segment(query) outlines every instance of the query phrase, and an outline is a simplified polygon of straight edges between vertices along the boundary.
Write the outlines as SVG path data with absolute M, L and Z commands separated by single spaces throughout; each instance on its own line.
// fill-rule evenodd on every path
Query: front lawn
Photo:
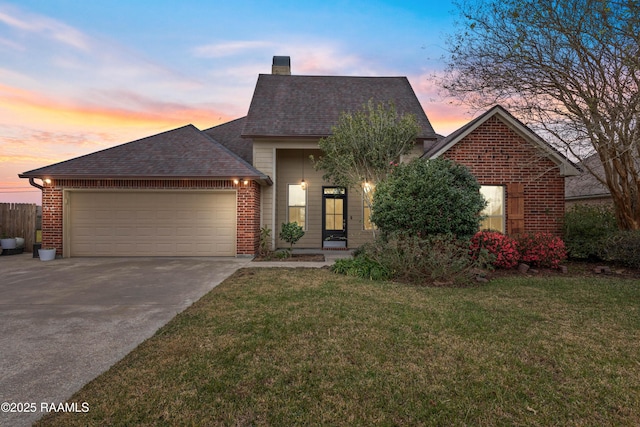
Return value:
M 387 282 L 373 282 L 335 274 L 323 269 L 242 269 L 180 315 L 109 370 L 75 394 L 69 402 L 88 402 L 91 411 L 47 416 L 36 426 L 160 425 L 474 425 L 640 425 L 640 281 L 625 278 L 503 277 L 476 288 L 422 288 Z

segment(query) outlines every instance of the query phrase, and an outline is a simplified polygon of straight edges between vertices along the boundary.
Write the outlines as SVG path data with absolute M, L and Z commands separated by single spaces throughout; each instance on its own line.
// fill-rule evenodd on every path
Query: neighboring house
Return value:
M 568 177 L 565 182 L 565 191 L 566 209 L 578 204 L 613 204 L 611 194 L 608 188 L 597 179 L 593 174 L 589 172 L 589 169 L 600 176 L 604 177 L 604 169 L 598 155 L 594 154 L 586 158 L 581 164 L 583 172 L 576 176 Z
M 558 234 L 564 207 L 564 177 L 578 173 L 572 164 L 501 107 L 495 107 L 446 138 L 435 133 L 406 77 L 291 76 L 288 57 L 274 57 L 273 75 L 259 75 L 248 116 L 202 131 L 191 125 L 21 174 L 43 191 L 43 246 L 54 246 L 62 256 L 211 256 L 253 255 L 257 252 L 261 226 L 272 228 L 273 246 L 285 246 L 278 236 L 282 222 L 297 221 L 307 232 L 296 246 L 303 248 L 354 248 L 373 238 L 362 193 L 337 187 L 323 180 L 321 171 L 315 171 L 310 156 L 319 156 L 318 140 L 329 135 L 342 112 L 359 110 L 367 102 L 393 102 L 400 114 L 414 114 L 421 129 L 412 156 L 451 158 L 468 166 L 483 186 L 482 191 L 491 201 L 485 226 L 512 233 L 527 231 L 547 231 Z

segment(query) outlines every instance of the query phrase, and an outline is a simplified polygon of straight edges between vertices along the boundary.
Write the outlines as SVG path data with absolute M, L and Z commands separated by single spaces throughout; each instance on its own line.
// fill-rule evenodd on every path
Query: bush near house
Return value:
M 373 209 L 371 220 L 385 234 L 405 234 L 411 236 L 454 235 L 461 238 L 470 238 L 478 229 L 481 218 L 480 213 L 487 203 L 479 192 L 480 186 L 477 180 L 466 167 L 446 159 L 423 160 L 416 159 L 407 164 L 401 164 L 394 168 L 385 181 L 377 184 L 373 199 Z
M 291 251 L 294 244 L 298 242 L 304 235 L 305 233 L 302 227 L 295 222 L 290 222 L 288 223 L 282 223 L 281 227 L 281 231 L 279 237 L 286 242 L 290 244 L 289 250 Z
M 598 260 L 605 259 L 608 244 L 612 235 L 617 233 L 618 229 L 613 211 L 610 206 L 602 205 L 585 205 L 579 204 L 574 206 L 565 213 L 563 224 L 563 235 L 569 257 L 573 259 L 589 259 Z
M 373 243 L 364 245 L 354 254 L 354 258 L 343 260 L 332 267 L 333 272 L 371 279 L 392 279 L 417 285 L 444 286 L 459 286 L 471 283 L 478 267 L 487 263 L 486 257 L 472 258 L 469 254 L 469 241 L 458 239 L 451 235 L 437 235 L 422 237 L 414 235 L 410 236 L 403 233 L 380 238 Z
M 605 240 L 604 258 L 609 261 L 616 262 L 632 268 L 640 268 L 640 231 L 617 231 L 604 240 Z
M 482 231 L 475 234 L 471 241 L 470 250 L 471 248 L 471 255 L 474 259 L 478 259 L 482 256 L 481 251 L 485 250 L 490 255 L 489 264 L 494 267 L 508 269 L 518 265 L 520 258 L 520 253 L 517 246 L 517 242 L 512 238 L 499 232 L 493 231 Z
M 520 261 L 538 267 L 545 267 L 558 268 L 560 263 L 567 258 L 567 254 L 565 245 L 562 239 L 549 233 L 539 232 L 541 233 L 524 233 L 516 237 L 517 245 L 520 252 Z

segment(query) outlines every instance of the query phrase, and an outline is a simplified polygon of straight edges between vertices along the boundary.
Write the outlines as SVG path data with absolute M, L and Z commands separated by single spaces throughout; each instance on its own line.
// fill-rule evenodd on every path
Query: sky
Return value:
M 98 1 L 76 0 L 27 0 L 0 3 L 0 202 L 41 203 L 41 192 L 19 177 L 20 173 L 190 124 L 205 129 L 246 115 L 258 74 L 270 74 L 273 55 L 291 56 L 292 75 L 407 76 L 436 132 L 447 135 L 471 119 L 465 108 L 445 99 L 431 77 L 444 69 L 445 39 L 454 19 L 454 7 L 450 0 L 432 1 L 372 0 L 350 1 L 281 1 L 123 0 Z

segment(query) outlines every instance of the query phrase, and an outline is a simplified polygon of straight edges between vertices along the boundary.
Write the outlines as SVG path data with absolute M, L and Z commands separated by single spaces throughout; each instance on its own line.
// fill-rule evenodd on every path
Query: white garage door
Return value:
M 69 218 L 67 222 L 70 256 L 235 256 L 236 238 L 236 192 L 163 192 L 119 192 L 97 191 L 93 192 L 72 192 L 67 195 Z

